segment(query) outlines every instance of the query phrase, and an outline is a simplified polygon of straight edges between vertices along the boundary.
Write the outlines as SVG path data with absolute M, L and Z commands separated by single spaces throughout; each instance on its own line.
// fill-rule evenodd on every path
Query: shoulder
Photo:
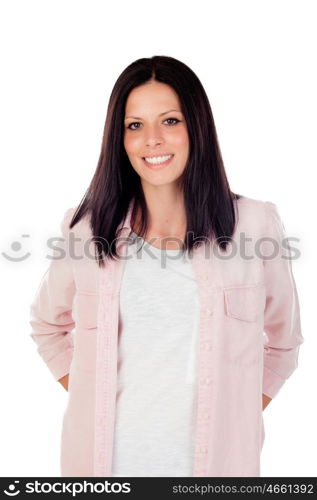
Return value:
M 236 200 L 237 206 L 237 212 L 238 224 L 242 227 L 253 228 L 258 233 L 266 233 L 269 227 L 272 223 L 272 221 L 280 219 L 277 206 L 274 202 L 266 200 L 249 197 L 241 195 L 240 199 Z
M 236 200 L 239 206 L 240 208 L 240 206 L 244 209 L 259 209 L 263 208 L 263 204 L 266 203 L 264 200 L 254 198 L 243 195 L 240 195 L 240 199 Z
M 71 231 L 77 234 L 82 234 L 91 235 L 90 219 L 89 214 L 85 214 L 71 229 L 70 224 L 72 223 L 78 207 L 74 206 L 75 207 L 69 207 L 64 213 L 63 218 L 61 224 L 61 229 L 63 234 L 67 234 Z
M 253 198 L 242 195 L 240 195 L 241 197 L 237 200 L 236 201 L 238 206 L 240 210 L 249 211 L 253 211 L 268 212 L 272 211 L 277 210 L 277 206 L 274 202 L 260 199 Z

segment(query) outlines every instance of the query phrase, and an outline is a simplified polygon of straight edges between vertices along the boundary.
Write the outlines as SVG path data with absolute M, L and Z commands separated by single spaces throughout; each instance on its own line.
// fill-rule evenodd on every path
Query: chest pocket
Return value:
M 260 284 L 258 285 L 246 285 L 223 288 L 224 296 L 224 318 L 225 322 L 224 335 L 222 336 L 223 346 L 223 356 L 231 364 L 243 366 L 247 366 L 259 364 L 263 355 L 263 322 L 266 297 L 265 285 Z
M 259 285 L 254 285 L 230 287 L 224 288 L 225 310 L 226 315 L 241 321 L 250 322 L 256 322 L 262 318 L 265 306 L 265 286 L 261 284 Z

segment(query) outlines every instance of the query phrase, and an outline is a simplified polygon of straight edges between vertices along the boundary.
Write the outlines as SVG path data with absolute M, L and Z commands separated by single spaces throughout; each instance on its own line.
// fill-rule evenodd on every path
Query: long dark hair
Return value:
M 118 78 L 113 88 L 108 106 L 99 160 L 92 180 L 69 225 L 70 230 L 87 212 L 95 244 L 96 258 L 100 266 L 104 266 L 104 255 L 108 258 L 118 258 L 116 239 L 118 235 L 118 226 L 125 220 L 131 200 L 135 199 L 131 220 L 133 225 L 138 207 L 140 208 L 141 229 L 139 236 L 146 234 L 148 218 L 147 208 L 139 175 L 135 172 L 125 152 L 123 140 L 125 107 L 127 98 L 132 89 L 153 80 L 167 84 L 173 88 L 178 95 L 189 135 L 189 158 L 181 179 L 187 220 L 187 231 L 182 249 L 190 254 L 194 246 L 200 245 L 205 238 L 211 239 L 215 238 L 220 249 L 225 250 L 233 234 L 236 222 L 234 200 L 242 197 L 230 190 L 218 141 L 213 115 L 207 95 L 200 81 L 194 72 L 182 62 L 174 58 L 166 56 L 155 56 L 136 60 L 125 69 Z

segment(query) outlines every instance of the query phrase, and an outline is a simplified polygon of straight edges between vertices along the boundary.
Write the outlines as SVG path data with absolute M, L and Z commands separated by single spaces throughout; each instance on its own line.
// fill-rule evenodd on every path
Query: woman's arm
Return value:
M 266 291 L 266 304 L 264 314 L 264 331 L 267 337 L 267 341 L 264 345 L 264 359 L 262 393 L 271 398 L 275 397 L 285 382 L 291 375 L 297 367 L 299 350 L 300 346 L 304 341 L 301 331 L 300 309 L 298 295 L 292 268 L 291 255 L 288 248 L 285 228 L 276 205 L 271 202 L 265 202 L 267 217 L 267 229 L 265 237 L 267 249 L 265 253 L 267 258 L 264 259 L 264 268 Z
M 76 287 L 74 281 L 68 246 L 68 225 L 73 209 L 68 209 L 65 214 L 61 226 L 62 238 L 55 244 L 53 257 L 38 287 L 32 303 L 30 307 L 31 318 L 30 323 L 32 327 L 31 336 L 38 348 L 38 352 L 56 380 L 59 380 L 68 374 L 72 360 L 73 354 L 73 343 L 71 332 L 75 325 L 72 313 L 72 305 Z
M 262 412 L 270 402 L 273 399 L 271 398 L 266 395 L 262 393 Z
M 66 374 L 66 375 L 59 379 L 58 382 L 60 382 L 63 387 L 68 391 L 68 382 L 69 374 Z

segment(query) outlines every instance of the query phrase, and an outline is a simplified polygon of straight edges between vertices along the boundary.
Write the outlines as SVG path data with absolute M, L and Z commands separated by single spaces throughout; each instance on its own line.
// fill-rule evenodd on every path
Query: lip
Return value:
M 141 157 L 143 158 L 147 157 L 152 158 L 160 156 L 165 156 L 170 155 L 173 153 L 165 152 L 167 153 L 163 152 L 165 153 L 159 152 L 156 153 L 151 155 L 149 154 L 148 153 L 145 157 Z
M 147 167 L 153 170 L 160 170 L 164 168 L 169 165 L 172 161 L 174 157 L 174 154 L 172 154 L 171 158 L 164 162 L 156 165 L 152 164 L 149 163 L 145 161 L 144 156 L 142 159 L 144 163 L 146 166 Z M 166 155 L 160 155 L 156 154 L 158 155 L 148 156 L 147 157 L 164 156 Z

